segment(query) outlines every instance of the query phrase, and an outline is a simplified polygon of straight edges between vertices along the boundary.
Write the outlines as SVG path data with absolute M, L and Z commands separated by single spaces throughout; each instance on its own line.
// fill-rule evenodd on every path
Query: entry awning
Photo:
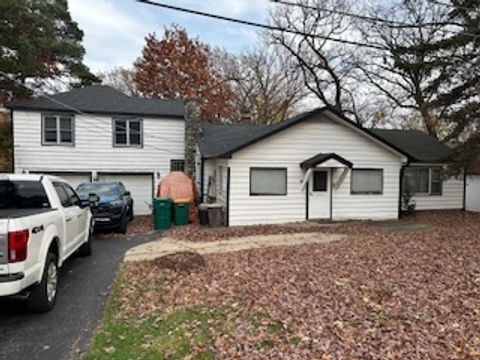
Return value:
M 299 166 L 304 170 L 317 167 L 321 167 L 325 168 L 327 167 L 332 168 L 330 167 L 337 168 L 352 168 L 353 164 L 349 161 L 342 157 L 334 153 L 320 153 L 304 161 Z

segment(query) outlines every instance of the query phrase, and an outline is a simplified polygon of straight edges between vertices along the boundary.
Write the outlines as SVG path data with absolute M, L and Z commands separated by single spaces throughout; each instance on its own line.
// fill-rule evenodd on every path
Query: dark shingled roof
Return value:
M 388 142 L 404 150 L 414 160 L 424 162 L 438 162 L 447 159 L 450 154 L 449 148 L 441 143 L 433 137 L 422 131 L 418 130 L 396 130 L 374 129 L 373 132 L 384 139 Z
M 306 169 L 314 167 L 328 160 L 333 159 L 334 159 L 345 165 L 350 168 L 354 165 L 349 161 L 342 157 L 334 153 L 320 153 L 302 162 L 300 165 L 302 169 Z
M 20 100 L 12 102 L 8 107 L 15 110 L 30 110 L 47 111 L 70 112 L 79 112 L 105 114 L 153 116 L 161 116 L 179 118 L 184 118 L 184 102 L 179 100 L 149 99 L 129 96 L 108 86 L 102 85 L 93 85 L 49 96 L 51 99 L 42 96 L 32 100 Z
M 264 125 L 216 124 L 207 123 L 202 125 L 202 133 L 197 141 L 203 158 L 228 157 L 233 153 L 256 142 L 293 125 L 311 116 L 326 110 L 332 111 L 326 108 L 320 108 L 309 112 L 304 113 L 280 123 L 268 126 Z M 422 131 L 414 130 L 384 130 L 377 129 L 371 130 L 362 128 L 363 131 L 386 144 L 395 150 L 409 157 L 410 161 L 433 162 L 438 162 L 444 160 L 449 154 L 449 149 L 432 137 Z M 341 119 L 353 125 L 359 127 L 357 125 L 342 117 Z

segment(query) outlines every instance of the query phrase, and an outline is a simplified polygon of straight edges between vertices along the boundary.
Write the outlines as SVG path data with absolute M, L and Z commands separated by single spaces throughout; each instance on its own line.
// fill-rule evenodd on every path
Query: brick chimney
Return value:
M 196 140 L 200 130 L 200 99 L 192 99 L 185 102 L 185 121 L 184 150 L 185 153 L 184 158 L 185 162 L 184 171 L 189 177 L 195 178 L 195 164 L 196 144 Z

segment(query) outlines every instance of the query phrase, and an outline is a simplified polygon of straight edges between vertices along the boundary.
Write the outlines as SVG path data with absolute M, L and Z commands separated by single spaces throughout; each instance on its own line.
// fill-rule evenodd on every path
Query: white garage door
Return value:
M 129 174 L 98 174 L 98 181 L 108 182 L 113 181 L 122 182 L 128 192 L 129 190 L 134 202 L 134 215 L 146 215 L 151 214 L 151 208 L 153 192 L 153 178 L 151 174 L 138 174 L 133 175 Z
M 472 211 L 480 211 L 480 175 L 471 175 L 467 177 L 466 188 L 466 209 Z
M 69 182 L 73 189 L 76 189 L 78 185 L 84 182 L 88 182 L 91 181 L 91 177 L 90 173 L 70 173 L 52 172 L 44 173 L 60 177 L 64 179 Z

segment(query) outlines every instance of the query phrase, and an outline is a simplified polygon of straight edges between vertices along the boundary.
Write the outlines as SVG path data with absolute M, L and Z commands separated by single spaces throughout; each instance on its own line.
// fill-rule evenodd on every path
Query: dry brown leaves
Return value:
M 235 315 L 234 328 L 229 335 L 218 334 L 212 346 L 217 358 L 312 359 L 480 359 L 480 214 L 451 211 L 420 214 L 417 219 L 432 225 L 428 230 L 412 232 L 395 232 L 382 229 L 372 224 L 346 224 L 341 231 L 356 235 L 345 241 L 326 244 L 272 248 L 206 256 L 185 253 L 154 261 L 129 266 L 124 275 L 128 280 L 121 290 L 121 317 L 135 318 L 197 305 L 230 309 Z M 329 227 L 324 231 L 335 231 Z

